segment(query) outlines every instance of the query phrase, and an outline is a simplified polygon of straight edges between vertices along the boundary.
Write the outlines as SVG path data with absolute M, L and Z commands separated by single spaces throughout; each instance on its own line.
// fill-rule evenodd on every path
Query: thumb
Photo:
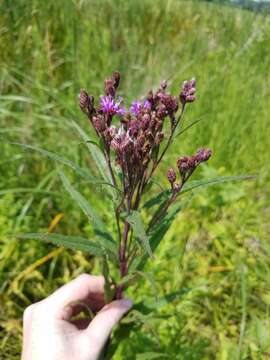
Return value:
M 88 337 L 98 353 L 102 350 L 113 328 L 120 320 L 129 310 L 132 306 L 131 300 L 127 299 L 123 299 L 114 301 L 109 304 L 104 306 L 101 310 L 94 318 L 91 322 L 88 327 L 85 331 L 87 336 Z

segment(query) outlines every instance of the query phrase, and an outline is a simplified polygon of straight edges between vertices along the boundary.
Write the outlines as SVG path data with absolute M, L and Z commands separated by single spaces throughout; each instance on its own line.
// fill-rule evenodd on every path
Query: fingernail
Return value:
M 127 310 L 131 308 L 133 306 L 133 302 L 129 299 L 124 299 L 120 300 L 122 304 Z

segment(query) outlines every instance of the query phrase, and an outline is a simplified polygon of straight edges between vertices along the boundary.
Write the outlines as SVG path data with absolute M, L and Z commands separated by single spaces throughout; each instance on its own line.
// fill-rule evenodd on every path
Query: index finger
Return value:
M 104 293 L 104 280 L 103 276 L 95 276 L 86 274 L 82 274 L 67 284 L 63 286 L 57 290 L 44 301 L 49 308 L 51 314 L 58 315 L 62 318 L 63 314 L 64 308 L 68 305 L 75 302 L 82 302 L 85 300 L 89 300 L 89 298 L 93 298 L 94 300 L 101 301 L 103 297 Z

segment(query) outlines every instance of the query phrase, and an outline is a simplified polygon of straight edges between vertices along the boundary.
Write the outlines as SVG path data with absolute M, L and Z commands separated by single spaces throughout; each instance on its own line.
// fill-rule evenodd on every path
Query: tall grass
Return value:
M 0 133 L 1 137 L 0 182 L 0 321 L 1 332 L 0 359 L 18 359 L 21 336 L 21 315 L 25 306 L 46 296 L 58 286 L 82 271 L 99 271 L 94 259 L 30 241 L 20 242 L 7 236 L 8 233 L 52 229 L 66 233 L 78 234 L 84 232 L 91 235 L 91 228 L 71 201 L 65 197 L 56 176 L 54 163 L 11 143 L 15 141 L 36 145 L 64 155 L 79 164 L 93 166 L 71 125 L 71 119 L 78 121 L 88 132 L 88 125 L 78 110 L 76 95 L 81 87 L 91 90 L 97 98 L 102 91 L 102 79 L 116 69 L 123 73 L 122 91 L 138 99 L 150 88 L 158 86 L 160 80 L 167 78 L 177 94 L 181 80 L 195 76 L 198 81 L 198 101 L 186 112 L 185 126 L 200 118 L 200 123 L 193 127 L 174 144 L 167 162 L 172 164 L 180 154 L 191 152 L 201 145 L 213 147 L 214 155 L 211 166 L 202 170 L 211 174 L 257 174 L 257 180 L 251 183 L 214 188 L 198 194 L 189 206 L 177 220 L 158 258 L 149 271 L 154 273 L 160 295 L 183 288 L 188 289 L 172 304 L 168 304 L 157 311 L 159 317 L 138 320 L 140 327 L 147 330 L 130 333 L 131 340 L 121 344 L 115 359 L 140 358 L 139 354 L 145 351 L 153 352 L 155 348 L 175 359 L 254 359 L 267 358 L 270 350 L 269 317 L 269 245 L 267 241 L 269 234 L 269 166 L 270 54 L 270 26 L 269 17 L 244 10 L 195 1 L 157 0 L 76 0 L 43 1 L 39 0 L 5 0 L 0 5 Z M 80 180 L 73 178 L 98 208 L 109 215 L 102 202 L 102 195 Z M 151 290 L 147 284 L 141 285 L 136 290 L 136 301 L 143 299 L 151 303 Z M 162 170 L 158 176 L 164 181 Z

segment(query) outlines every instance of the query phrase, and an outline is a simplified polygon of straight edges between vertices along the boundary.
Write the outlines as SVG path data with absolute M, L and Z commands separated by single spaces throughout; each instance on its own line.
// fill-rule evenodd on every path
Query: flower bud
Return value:
M 160 145 L 164 138 L 164 133 L 162 132 L 158 132 L 155 137 L 155 141 L 156 145 Z
M 147 100 L 149 101 L 152 106 L 154 102 L 154 97 L 153 92 L 154 91 L 150 90 L 147 95 Z
M 115 95 L 114 81 L 110 78 L 109 79 L 105 79 L 105 92 L 106 96 L 111 96 L 113 99 Z
M 177 193 L 181 190 L 181 185 L 180 184 L 175 182 L 172 187 L 174 192 Z
M 156 123 L 156 119 L 157 118 L 153 117 L 152 118 L 149 125 L 150 130 L 153 131 L 155 130 Z
M 197 151 L 196 158 L 198 162 L 203 162 L 208 160 L 211 156 L 212 155 L 212 151 L 210 149 L 202 148 Z
M 91 114 L 93 111 L 93 106 L 94 100 L 93 96 L 90 95 L 89 97 L 88 93 L 83 89 L 81 89 L 78 97 L 79 99 L 79 104 L 82 111 L 88 114 Z
M 179 170 L 181 176 L 184 177 L 187 172 L 190 168 L 190 161 L 191 157 L 187 156 L 182 156 L 184 157 L 180 157 L 177 161 L 177 166 Z
M 148 114 L 144 114 L 141 120 L 141 127 L 144 131 L 145 130 L 149 127 L 150 119 L 150 115 Z
M 117 71 L 113 73 L 112 77 L 113 83 L 113 87 L 114 85 L 115 91 L 118 87 L 120 82 L 120 73 Z
M 104 132 L 106 128 L 107 127 L 105 122 L 102 116 L 96 117 L 95 115 L 92 120 L 94 126 L 96 130 L 100 133 Z
M 182 89 L 180 95 L 180 100 L 182 104 L 195 101 L 196 97 L 195 95 L 196 89 L 196 82 L 195 78 L 194 78 L 189 81 L 184 81 L 182 85 Z
M 113 138 L 116 136 L 117 132 L 117 128 L 113 125 L 108 128 L 110 136 Z
M 142 133 L 137 139 L 137 146 L 140 148 L 142 148 L 145 143 L 146 140 L 144 135 Z
M 165 80 L 163 80 L 160 85 L 160 87 L 163 91 L 164 90 L 167 88 L 167 81 Z
M 167 173 L 167 178 L 168 180 L 171 184 L 172 186 L 173 184 L 176 180 L 176 174 L 173 168 L 170 168 Z
M 163 119 L 166 115 L 167 110 L 165 105 L 164 104 L 160 104 L 157 109 L 157 116 L 159 119 Z
M 155 128 L 156 131 L 161 131 L 163 127 L 163 123 L 160 119 L 159 121 L 157 121 Z

